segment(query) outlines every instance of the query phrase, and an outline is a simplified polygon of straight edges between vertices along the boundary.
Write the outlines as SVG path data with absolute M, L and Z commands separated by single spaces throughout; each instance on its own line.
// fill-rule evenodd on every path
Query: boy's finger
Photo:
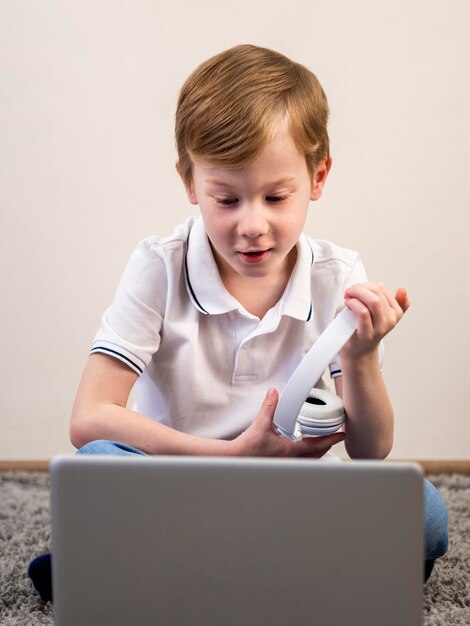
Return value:
M 301 454 L 316 457 L 324 454 L 333 446 L 345 440 L 346 436 L 344 432 L 340 431 L 341 432 L 334 433 L 330 435 L 326 435 L 317 437 L 307 437 L 295 445 L 304 447 Z
M 294 445 L 305 447 L 304 452 L 311 453 L 316 452 L 320 453 L 325 452 L 338 443 L 346 439 L 346 433 L 341 430 L 330 435 L 321 435 L 318 437 L 304 437 L 301 442 Z
M 270 388 L 267 392 L 260 410 L 257 417 L 263 421 L 272 422 L 273 417 L 278 401 L 278 391 L 274 388 Z
M 316 442 L 320 449 L 322 449 L 325 447 L 330 447 L 345 440 L 346 436 L 344 432 L 340 431 L 341 432 L 334 433 L 330 435 L 318 437 L 314 438 Z
M 408 294 L 406 289 L 402 287 L 400 287 L 397 291 L 395 295 L 395 297 L 397 301 L 403 312 L 406 312 L 410 305 L 410 300 L 409 302 Z
M 267 391 L 264 402 L 263 404 L 267 406 L 273 407 L 275 408 L 277 404 L 278 398 L 278 393 L 276 389 L 275 388 L 271 388 Z

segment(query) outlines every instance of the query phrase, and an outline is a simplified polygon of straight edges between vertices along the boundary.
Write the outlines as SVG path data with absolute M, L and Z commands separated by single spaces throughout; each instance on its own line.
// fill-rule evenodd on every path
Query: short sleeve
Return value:
M 131 256 L 119 283 L 112 305 L 106 310 L 102 318 L 101 325 L 92 344 L 91 353 L 103 353 L 119 359 L 140 375 L 160 346 L 160 333 L 164 316 L 167 288 L 167 277 L 165 264 L 158 252 L 157 239 L 151 238 L 141 242 Z

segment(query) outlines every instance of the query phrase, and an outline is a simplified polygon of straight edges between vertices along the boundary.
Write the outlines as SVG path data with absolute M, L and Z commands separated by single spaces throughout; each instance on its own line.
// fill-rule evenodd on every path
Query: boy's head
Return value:
M 292 138 L 299 149 L 305 156 L 307 167 L 311 177 L 322 160 L 329 157 L 329 142 L 327 130 L 328 106 L 325 94 L 319 82 L 311 71 L 276 52 L 251 45 L 240 45 L 214 56 L 199 66 L 187 80 L 180 91 L 176 115 L 176 139 L 178 154 L 178 169 L 186 185 L 191 183 L 193 161 L 199 161 L 212 166 L 234 169 L 240 169 L 251 163 L 261 152 L 280 126 L 286 124 Z

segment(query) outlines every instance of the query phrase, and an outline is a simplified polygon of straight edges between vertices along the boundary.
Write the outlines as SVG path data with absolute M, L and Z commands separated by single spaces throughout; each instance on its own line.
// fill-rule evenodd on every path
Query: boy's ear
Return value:
M 175 163 L 176 169 L 182 180 L 186 190 L 187 196 L 191 204 L 197 205 L 198 203 L 194 190 L 194 186 L 192 180 L 188 182 L 185 181 L 182 175 L 182 170 L 180 164 L 178 159 Z
M 321 197 L 323 189 L 325 183 L 332 164 L 332 160 L 331 157 L 326 157 L 319 165 L 315 171 L 312 180 L 311 196 L 310 197 L 311 200 L 317 200 Z

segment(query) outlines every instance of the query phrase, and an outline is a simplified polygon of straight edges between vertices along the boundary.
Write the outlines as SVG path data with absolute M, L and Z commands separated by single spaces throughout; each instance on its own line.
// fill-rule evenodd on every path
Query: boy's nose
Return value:
M 240 216 L 239 225 L 239 234 L 245 237 L 251 238 L 251 239 L 259 237 L 267 233 L 269 229 L 267 217 L 262 206 L 252 204 L 245 207 Z

